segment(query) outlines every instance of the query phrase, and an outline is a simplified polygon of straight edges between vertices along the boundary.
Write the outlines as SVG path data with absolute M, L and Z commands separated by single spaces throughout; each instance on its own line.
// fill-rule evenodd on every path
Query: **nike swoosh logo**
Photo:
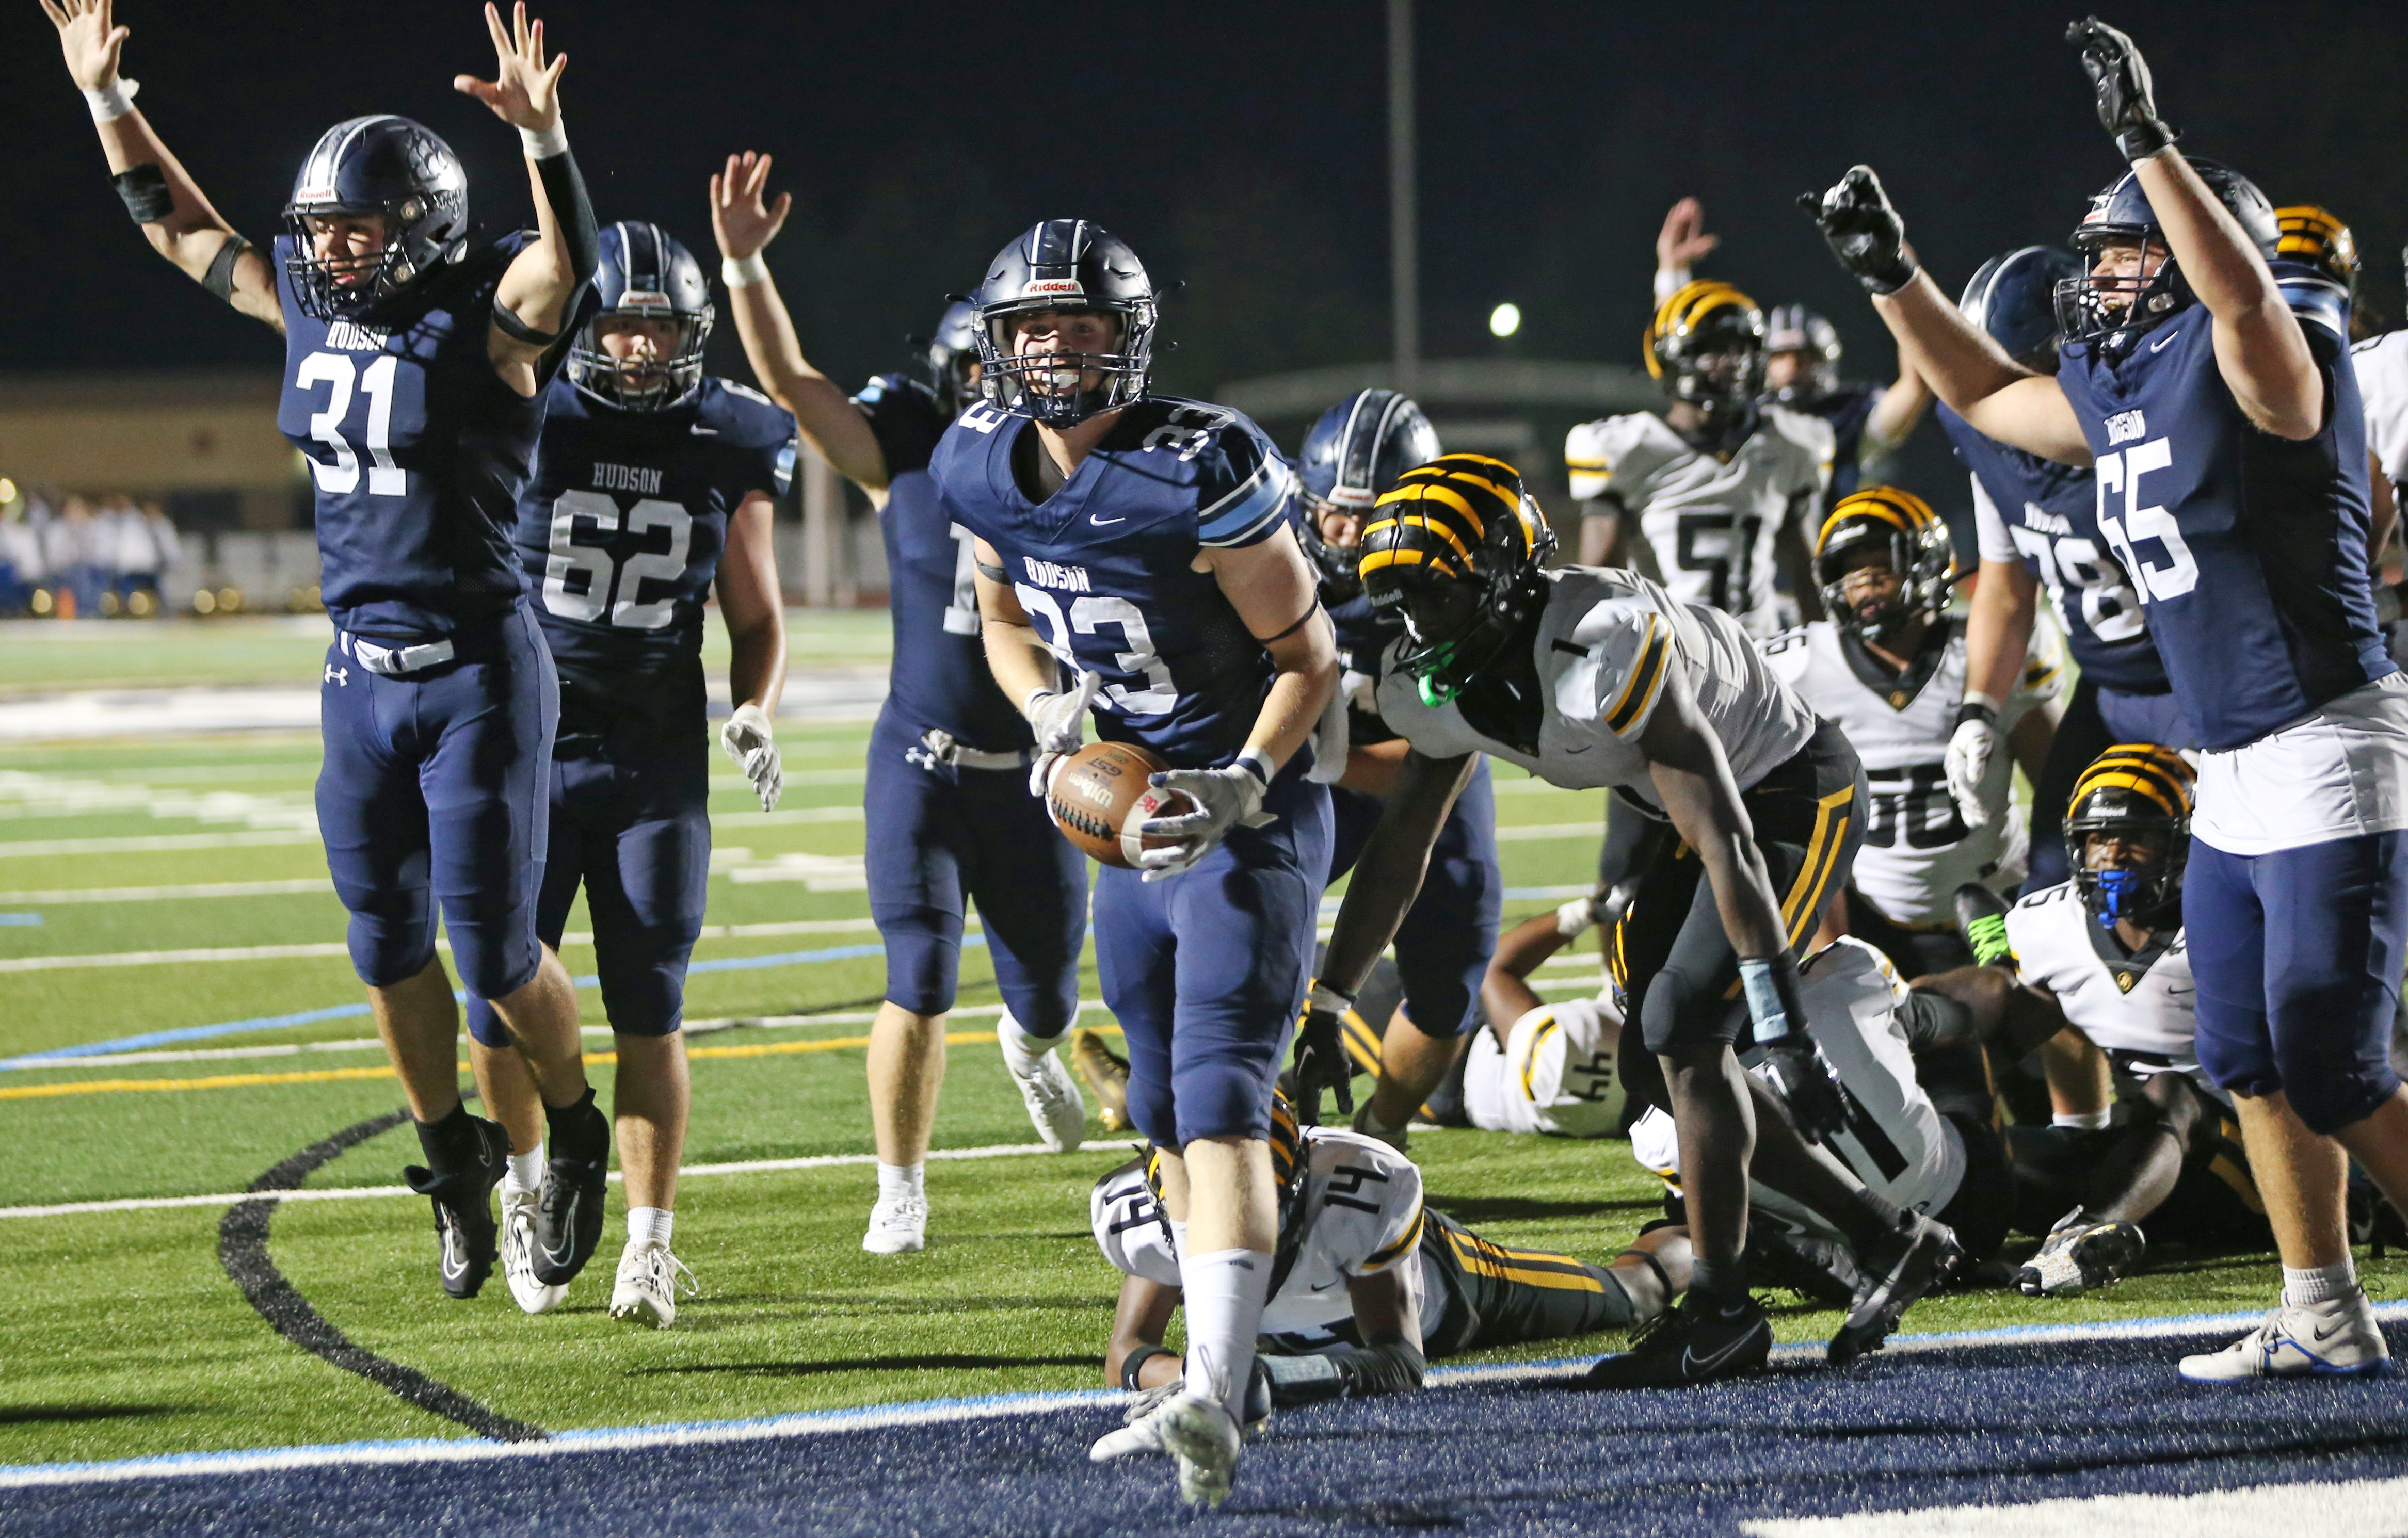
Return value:
M 1701 1358 L 1697 1355 L 1693 1346 L 1684 1347 L 1683 1365 L 1684 1375 L 1711 1373 L 1752 1340 L 1755 1332 L 1751 1330 L 1736 1338 L 1710 1356 Z
M 1323 1292 L 1340 1284 L 1334 1280 L 1328 1283 L 1314 1285 L 1309 1288 L 1309 1291 L 1315 1293 Z
M 2160 351 L 2178 338 L 2180 333 L 2178 331 L 2152 344 L 2149 349 L 2152 353 Z
M 449 1279 L 464 1276 L 468 1268 L 464 1248 L 459 1243 L 455 1232 L 447 1230 L 441 1250 L 441 1267 L 444 1276 Z
M 2319 1345 L 2348 1327 L 2349 1321 L 2344 1320 L 2327 1329 L 2318 1329 L 2313 1332 L 2313 1337 Z
M 715 428 L 695 424 L 689 429 L 694 435 L 718 435 Z
M 548 1245 L 541 1246 L 547 1264 L 556 1266 L 564 1264 L 574 1245 L 575 1219 L 582 1193 L 571 1193 L 566 1205 L 561 1228 L 568 1236 L 567 1246 L 556 1250 Z
M 1096 526 L 1108 526 L 1127 520 L 1125 516 L 1107 520 L 1098 516 L 1091 515 L 1091 523 Z

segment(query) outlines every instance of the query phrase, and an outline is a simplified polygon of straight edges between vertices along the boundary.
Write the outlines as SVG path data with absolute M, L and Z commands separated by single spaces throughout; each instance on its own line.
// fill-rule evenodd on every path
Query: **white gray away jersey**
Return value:
M 2186 1073 L 2208 1087 L 2196 1057 L 2196 987 L 2182 931 L 2159 932 L 2148 948 L 2128 959 L 2088 913 L 2071 880 L 2025 896 L 2008 912 L 2007 928 L 2022 981 L 2053 993 L 2066 1018 L 2103 1051 L 2147 1060 L 2125 1065 L 2144 1075 L 2156 1064 Z
M 2384 473 L 2395 485 L 2408 483 L 2408 331 L 2392 331 L 2357 344 L 2351 350 L 2363 406 L 2369 449 Z
M 1813 519 L 1831 475 L 1835 435 L 1820 417 L 1767 405 L 1754 432 L 1727 458 L 1693 447 L 1657 415 L 1634 413 L 1580 424 L 1568 434 L 1566 455 L 1572 496 L 1580 501 L 1612 496 L 1653 549 L 1667 586 L 1676 599 L 1729 611 L 1753 634 L 1764 637 L 1778 628 L 1773 585 L 1775 539 L 1792 516 Z
M 1895 676 L 1828 619 L 1785 632 L 1763 646 L 1772 670 L 1821 717 L 1841 726 L 1866 768 L 1870 793 L 1863 843 L 1853 867 L 1851 885 L 1873 908 L 1896 923 L 1921 925 L 1954 924 L 1953 893 L 1963 883 L 1980 881 L 2000 890 L 2011 890 L 2023 876 L 2028 843 L 2024 816 L 2010 797 L 2013 761 L 2003 749 L 1994 754 L 1982 790 L 1991 819 L 1980 829 L 1967 829 L 1945 783 L 1944 758 L 1966 685 L 1966 644 L 1960 623 L 1946 621 L 1942 645 L 1928 647 L 1904 674 Z M 2025 715 L 2055 699 L 2064 675 L 2052 628 L 2036 625 L 2017 687 L 2001 710 L 2000 735 L 2012 732 Z

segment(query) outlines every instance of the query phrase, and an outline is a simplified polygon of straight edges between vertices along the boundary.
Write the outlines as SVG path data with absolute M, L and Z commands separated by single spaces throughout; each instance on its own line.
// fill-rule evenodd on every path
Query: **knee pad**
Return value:
M 1735 1043 L 1746 1018 L 1745 1006 L 1736 998 L 1726 1000 L 1702 986 L 1681 968 L 1667 965 L 1649 981 L 1641 1012 L 1642 1039 L 1649 1051 L 1659 1056 L 1679 1048 L 1716 1043 L 1727 1046 Z
M 510 1047 L 511 1041 L 508 1028 L 493 1006 L 481 996 L 471 993 L 466 1003 L 465 1010 L 466 1030 L 473 1040 L 489 1049 L 498 1050 Z
M 535 933 L 534 904 L 530 898 L 498 921 L 446 922 L 452 947 L 453 963 L 464 990 L 485 1000 L 509 996 L 530 982 L 539 967 L 542 949 Z
M 596 952 L 606 1012 L 614 1033 L 658 1037 L 675 1032 L 682 1023 L 682 987 L 694 942 L 690 937 L 667 936 L 652 943 L 612 947 L 609 952 Z
M 2335 1072 L 2328 1068 L 2300 1074 L 2283 1085 L 2290 1104 L 2310 1131 L 2325 1137 L 2370 1115 L 2399 1091 L 2401 1081 L 2386 1062 L 2372 1067 L 2353 1064 L 2348 1071 Z
M 1277 1068 L 1276 1059 L 1268 1062 L 1268 1075 L 1258 1071 L 1260 1065 L 1226 1058 L 1212 1058 L 1181 1063 L 1174 1069 L 1177 1140 L 1182 1148 L 1190 1141 L 1212 1138 L 1264 1139 L 1269 1135 L 1271 1097 Z
M 924 1018 L 951 1010 L 956 994 L 961 940 L 959 919 L 932 909 L 879 912 L 874 916 L 884 946 L 886 963 L 886 1001 Z
M 423 972 L 436 955 L 436 919 L 430 892 L 423 887 L 395 891 L 368 894 L 353 903 L 351 891 L 343 892 L 351 916 L 347 931 L 347 946 L 357 975 L 368 987 L 393 987 Z

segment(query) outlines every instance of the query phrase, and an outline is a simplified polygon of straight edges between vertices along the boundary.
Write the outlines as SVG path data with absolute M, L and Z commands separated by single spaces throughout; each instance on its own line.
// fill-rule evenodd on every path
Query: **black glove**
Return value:
M 1867 165 L 1853 166 L 1840 181 L 1822 194 L 1801 193 L 1797 202 L 1816 221 L 1838 262 L 1871 294 L 1891 294 L 1910 281 L 1917 270 L 1917 263 L 1903 242 L 1903 221 L 1890 202 L 1876 174 Z
M 1844 1127 L 1846 1107 L 1841 1090 L 1818 1057 L 1812 1039 L 1803 1031 L 1759 1044 L 1764 1068 L 1807 1139 L 1819 1144 Z
M 1343 1398 L 1414 1392 L 1421 1388 L 1426 1366 L 1422 1351 L 1394 1335 L 1369 1348 L 1341 1346 L 1305 1356 L 1257 1358 L 1257 1364 L 1268 1368 L 1274 1407 L 1286 1408 Z
M 2081 50 L 2083 65 L 2094 85 L 2096 111 L 2103 127 L 2114 136 L 2128 162 L 2138 163 L 2172 146 L 2177 135 L 2158 118 L 2154 103 L 2152 77 L 2144 59 L 2128 36 L 2093 16 L 2070 24 L 2066 39 Z
M 1294 1057 L 1294 1079 L 1297 1090 L 1297 1113 L 1300 1126 L 1317 1124 L 1321 1094 L 1326 1090 L 1333 1092 L 1340 1112 L 1351 1117 L 1354 1108 L 1352 1083 L 1354 1068 L 1342 1041 L 1342 1017 L 1354 1001 L 1318 983 L 1310 995 L 1298 1030 Z

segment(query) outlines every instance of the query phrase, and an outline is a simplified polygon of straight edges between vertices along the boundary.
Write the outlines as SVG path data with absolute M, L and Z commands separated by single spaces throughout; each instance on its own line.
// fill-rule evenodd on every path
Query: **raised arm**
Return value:
M 120 76 L 120 61 L 130 30 L 113 22 L 113 0 L 41 0 L 57 32 L 68 73 L 86 99 L 117 190 L 153 249 L 238 312 L 282 331 L 273 271 L 265 255 L 240 236 L 216 210 L 131 100 L 139 86 Z
M 1532 972 L 1598 920 L 1597 896 L 1575 898 L 1555 909 L 1526 919 L 1500 936 L 1481 986 L 1481 999 L 1488 1029 L 1502 1047 L 1515 1021 L 1545 1003 L 1526 980 Z
M 1883 392 L 1870 414 L 1863 431 L 1864 441 L 1859 458 L 1876 458 L 1896 449 L 1910 435 L 1935 398 L 1932 391 L 1900 349 L 1896 380 Z
M 546 62 L 542 21 L 530 21 L 523 0 L 514 6 L 512 31 L 505 34 L 497 8 L 489 1 L 483 10 L 497 58 L 496 78 L 489 82 L 466 74 L 454 78 L 454 89 L 478 99 L 520 133 L 537 209 L 538 238 L 517 255 L 496 288 L 487 354 L 503 380 L 523 396 L 532 396 L 539 387 L 538 364 L 574 319 L 579 294 L 599 266 L 598 227 L 583 182 L 562 128 L 558 84 L 566 63 L 565 52 Z
M 765 391 L 796 418 L 802 433 L 823 457 L 882 505 L 891 476 L 874 432 L 842 388 L 805 359 L 788 310 L 760 253 L 776 237 L 792 207 L 792 193 L 781 192 L 772 205 L 764 200 L 771 156 L 748 151 L 728 157 L 724 171 L 710 178 L 711 215 L 732 312 L 748 362 Z

